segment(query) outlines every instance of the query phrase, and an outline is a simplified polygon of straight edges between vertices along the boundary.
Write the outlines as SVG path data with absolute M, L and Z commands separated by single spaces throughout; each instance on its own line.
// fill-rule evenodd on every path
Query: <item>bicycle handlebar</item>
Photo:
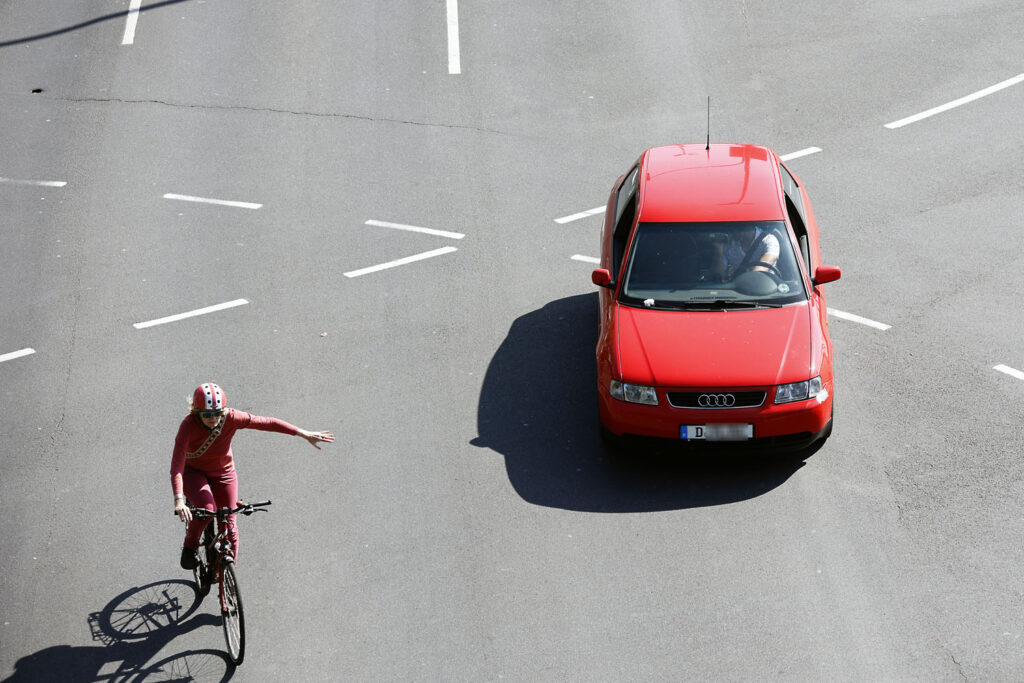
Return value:
M 188 504 L 192 511 L 193 516 L 200 519 L 204 518 L 223 517 L 230 514 L 240 513 L 247 516 L 260 511 L 265 511 L 265 507 L 271 505 L 271 501 L 267 500 L 262 502 L 252 503 L 246 503 L 239 501 L 237 507 L 233 509 L 229 508 L 221 508 L 213 512 L 209 511 L 204 508 L 197 508 L 190 503 Z

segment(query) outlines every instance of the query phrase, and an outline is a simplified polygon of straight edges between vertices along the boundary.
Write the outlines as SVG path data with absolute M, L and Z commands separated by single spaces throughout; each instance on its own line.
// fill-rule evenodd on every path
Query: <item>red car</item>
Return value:
M 825 439 L 831 434 L 833 410 L 833 355 L 823 284 L 840 278 L 840 268 L 821 264 L 818 229 L 807 192 L 771 149 L 755 145 L 700 144 L 651 147 L 617 182 L 608 201 L 603 229 L 600 267 L 593 271 L 592 281 L 600 287 L 600 333 L 596 349 L 601 435 L 616 443 L 624 434 L 690 441 L 731 441 L 783 450 L 800 449 Z

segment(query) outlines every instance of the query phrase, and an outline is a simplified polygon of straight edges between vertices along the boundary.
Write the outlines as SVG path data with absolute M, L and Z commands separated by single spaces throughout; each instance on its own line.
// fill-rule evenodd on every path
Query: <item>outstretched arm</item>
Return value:
M 255 429 L 263 431 L 272 431 L 281 433 L 298 435 L 304 438 L 315 447 L 319 449 L 318 442 L 334 442 L 334 435 L 328 431 L 321 431 L 313 432 L 299 428 L 291 424 L 275 418 L 252 415 L 241 411 L 234 410 L 230 413 L 237 422 L 237 429 Z

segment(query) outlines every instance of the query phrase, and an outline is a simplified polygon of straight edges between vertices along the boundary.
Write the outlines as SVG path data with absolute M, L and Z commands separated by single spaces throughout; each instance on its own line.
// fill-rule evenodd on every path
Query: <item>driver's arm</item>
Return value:
M 758 259 L 757 264 L 764 264 L 767 266 L 774 266 L 777 264 L 780 252 L 780 247 L 778 239 L 775 235 L 767 235 L 762 242 L 762 247 L 763 251 Z M 754 270 L 768 270 L 768 268 L 762 268 L 755 264 Z

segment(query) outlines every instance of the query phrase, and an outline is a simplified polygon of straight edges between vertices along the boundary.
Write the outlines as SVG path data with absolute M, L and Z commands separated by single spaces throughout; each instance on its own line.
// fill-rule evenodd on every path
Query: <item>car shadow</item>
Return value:
M 175 638 L 205 626 L 220 626 L 220 617 L 209 614 L 195 614 L 200 602 L 191 581 L 167 580 L 128 589 L 110 601 L 102 611 L 90 614 L 87 621 L 94 641 L 100 644 L 92 646 L 56 645 L 22 657 L 15 664 L 14 673 L 2 683 L 81 682 L 121 682 L 149 680 L 182 680 L 224 683 L 232 678 L 235 668 L 225 653 L 214 650 L 200 650 L 181 652 L 152 665 L 147 663 Z
M 0 41 L 0 48 L 42 40 L 71 32 L 106 21 L 119 20 L 125 18 L 132 10 L 126 9 L 122 11 L 114 12 L 72 25 L 55 29 L 42 33 Z M 150 11 L 164 6 L 181 3 L 189 0 L 164 0 L 139 7 L 137 12 Z
M 536 505 L 577 511 L 615 513 L 674 510 L 727 504 L 758 497 L 782 484 L 799 469 L 810 452 L 789 456 L 745 454 L 741 451 L 719 451 L 703 454 L 689 452 L 671 444 L 640 444 L 624 452 L 612 451 L 600 441 L 597 413 L 595 347 L 598 322 L 597 293 L 558 299 L 515 320 L 487 368 L 478 405 L 478 435 L 471 444 L 503 454 L 510 483 L 523 499 Z

